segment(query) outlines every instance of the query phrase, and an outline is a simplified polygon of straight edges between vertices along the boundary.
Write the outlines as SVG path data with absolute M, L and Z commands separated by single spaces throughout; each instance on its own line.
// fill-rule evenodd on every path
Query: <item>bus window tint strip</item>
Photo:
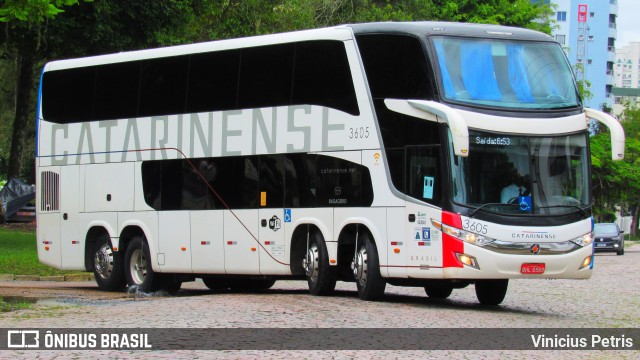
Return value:
M 142 165 L 142 178 L 146 204 L 157 210 L 195 210 L 234 209 L 326 207 L 369 207 L 373 201 L 373 189 L 369 170 L 365 166 L 326 155 L 301 154 L 287 154 L 206 158 L 144 161 Z M 211 190 L 218 194 L 219 199 Z
M 354 115 L 359 115 L 355 91 L 344 44 L 339 41 L 320 40 L 297 43 L 265 46 L 235 50 L 185 55 L 149 60 L 109 64 L 64 70 L 48 71 L 44 73 L 42 104 L 44 120 L 62 124 L 89 121 L 109 120 L 151 116 L 307 104 L 330 107 Z

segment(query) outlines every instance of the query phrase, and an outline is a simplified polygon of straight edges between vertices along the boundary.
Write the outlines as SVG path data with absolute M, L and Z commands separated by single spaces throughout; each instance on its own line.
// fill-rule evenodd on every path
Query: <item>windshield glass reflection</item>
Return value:
M 453 185 L 451 194 L 454 202 L 487 211 L 499 213 L 528 215 L 529 214 L 563 214 L 579 211 L 588 206 L 590 197 L 588 184 L 586 134 L 554 137 L 538 137 L 506 136 L 470 131 L 470 155 L 465 158 L 450 154 Z
M 451 101 L 475 105 L 515 109 L 556 109 L 578 106 L 578 98 L 572 71 L 560 46 L 555 43 L 546 43 L 484 39 L 468 39 L 456 37 L 433 37 L 433 43 L 436 51 L 441 80 L 440 84 L 444 97 Z

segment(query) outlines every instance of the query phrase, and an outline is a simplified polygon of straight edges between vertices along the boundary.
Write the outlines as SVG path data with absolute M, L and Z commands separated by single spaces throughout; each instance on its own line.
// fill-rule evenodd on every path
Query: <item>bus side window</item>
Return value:
M 190 59 L 188 88 L 186 112 L 193 113 L 213 111 L 229 110 L 236 109 L 238 81 L 240 61 L 240 50 L 225 51 L 197 54 L 191 55 Z
M 294 44 L 285 44 L 242 49 L 237 108 L 242 109 L 281 106 L 291 104 L 291 95 L 293 75 Z
M 317 156 L 316 176 L 317 192 L 317 202 L 316 206 L 323 207 L 349 207 L 370 206 L 373 201 L 373 193 L 371 179 L 369 169 L 359 164 L 337 158 L 325 156 Z
M 416 146 L 412 147 L 407 147 L 407 168 L 408 172 L 407 181 L 407 195 L 435 205 L 440 205 L 440 178 L 438 170 L 439 166 L 439 149 L 435 146 Z
M 355 115 L 359 115 L 359 111 L 355 91 L 344 44 L 339 41 L 310 41 L 298 43 L 296 47 L 296 53 L 292 99 L 292 104 L 310 104 L 329 107 Z
M 316 155 L 300 153 L 286 154 L 284 166 L 285 174 L 285 200 L 284 207 L 289 208 L 301 208 L 314 207 L 316 202 L 315 198 L 316 194 Z
M 257 156 L 238 156 L 232 157 L 215 158 L 219 171 L 218 178 L 213 187 L 225 203 L 232 209 L 254 209 L 258 208 L 259 202 L 259 162 Z
M 44 119 L 58 123 L 70 123 L 84 121 L 93 117 L 93 110 L 95 79 L 95 67 L 81 68 L 46 72 L 43 76 L 42 91 L 46 96 L 42 98 L 43 103 L 42 106 Z M 68 105 L 71 98 L 73 106 Z
M 129 118 L 136 117 L 138 101 L 140 73 L 140 62 L 134 61 L 107 65 L 96 67 L 96 89 L 94 99 L 94 116 L 92 120 L 107 120 Z
M 178 56 L 174 57 L 141 61 L 140 91 L 140 96 L 138 108 L 138 117 L 184 113 L 185 109 L 187 86 L 188 56 Z
M 260 162 L 260 171 L 259 184 L 261 196 L 260 205 L 261 208 L 282 208 L 284 200 L 284 155 L 278 154 L 273 155 L 265 155 L 259 156 Z

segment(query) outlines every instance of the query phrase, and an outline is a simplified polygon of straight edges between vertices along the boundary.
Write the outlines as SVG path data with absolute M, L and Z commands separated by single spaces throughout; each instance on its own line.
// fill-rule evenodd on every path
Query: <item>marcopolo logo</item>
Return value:
M 39 348 L 39 330 L 9 330 L 7 336 L 7 348 Z

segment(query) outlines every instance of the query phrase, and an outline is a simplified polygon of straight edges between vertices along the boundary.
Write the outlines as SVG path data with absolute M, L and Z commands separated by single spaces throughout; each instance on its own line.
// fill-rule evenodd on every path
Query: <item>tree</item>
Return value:
M 527 0 L 262 0 L 222 0 L 218 1 L 188 0 L 6 0 L 0 7 L 0 21 L 5 23 L 5 32 L 0 31 L 0 53 L 11 60 L 4 63 L 15 64 L 15 114 L 7 175 L 32 174 L 26 177 L 33 182 L 32 150 L 34 143 L 25 144 L 25 139 L 34 139 L 35 97 L 38 69 L 49 59 L 77 57 L 160 46 L 305 29 L 355 22 L 370 21 L 436 20 L 480 22 L 526 27 L 549 32 L 550 6 Z
M 64 11 L 63 7 L 77 4 L 79 0 L 48 0 L 32 1 L 6 0 L 0 9 L 0 22 L 5 22 L 5 31 L 0 34 L 0 41 L 2 56 L 14 59 L 16 84 L 15 89 L 16 99 L 15 112 L 12 133 L 10 155 L 7 171 L 8 178 L 17 176 L 21 173 L 23 152 L 24 148 L 26 133 L 34 97 L 34 69 L 38 53 L 41 49 L 42 37 L 48 21 Z
M 602 128 L 601 133 L 591 137 L 592 184 L 594 199 L 594 215 L 611 222 L 615 217 L 617 205 L 622 208 L 625 213 L 627 209 L 632 209 L 633 218 L 631 227 L 633 236 L 637 235 L 638 219 L 640 212 L 640 173 L 636 170 L 640 168 L 640 108 L 627 105 L 621 117 L 621 123 L 625 130 L 626 139 L 625 156 L 624 161 L 611 161 L 611 149 L 610 138 L 607 130 Z
M 198 41 L 255 35 L 321 27 L 357 22 L 435 20 L 486 23 L 525 27 L 550 33 L 552 27 L 549 18 L 551 6 L 541 3 L 533 3 L 529 0 L 328 0 L 225 0 L 216 2 L 195 2 L 192 22 L 183 28 L 189 30 L 181 36 L 183 40 Z
M 27 166 L 23 166 L 23 158 L 33 159 L 33 152 L 24 150 L 26 139 L 34 139 L 35 99 L 38 69 L 49 59 L 76 57 L 159 46 L 164 35 L 185 22 L 185 17 L 191 14 L 191 0 L 161 0 L 155 1 L 133 0 L 85 0 L 81 3 L 77 0 L 40 0 L 36 1 L 10 0 L 1 5 L 0 20 L 6 23 L 5 31 L 0 33 L 0 50 L 3 56 L 11 59 L 16 65 L 14 70 L 16 79 L 15 94 L 15 113 L 7 173 L 8 178 L 22 175 L 30 181 L 34 180 L 32 162 Z M 31 140 L 30 149 L 34 146 Z

